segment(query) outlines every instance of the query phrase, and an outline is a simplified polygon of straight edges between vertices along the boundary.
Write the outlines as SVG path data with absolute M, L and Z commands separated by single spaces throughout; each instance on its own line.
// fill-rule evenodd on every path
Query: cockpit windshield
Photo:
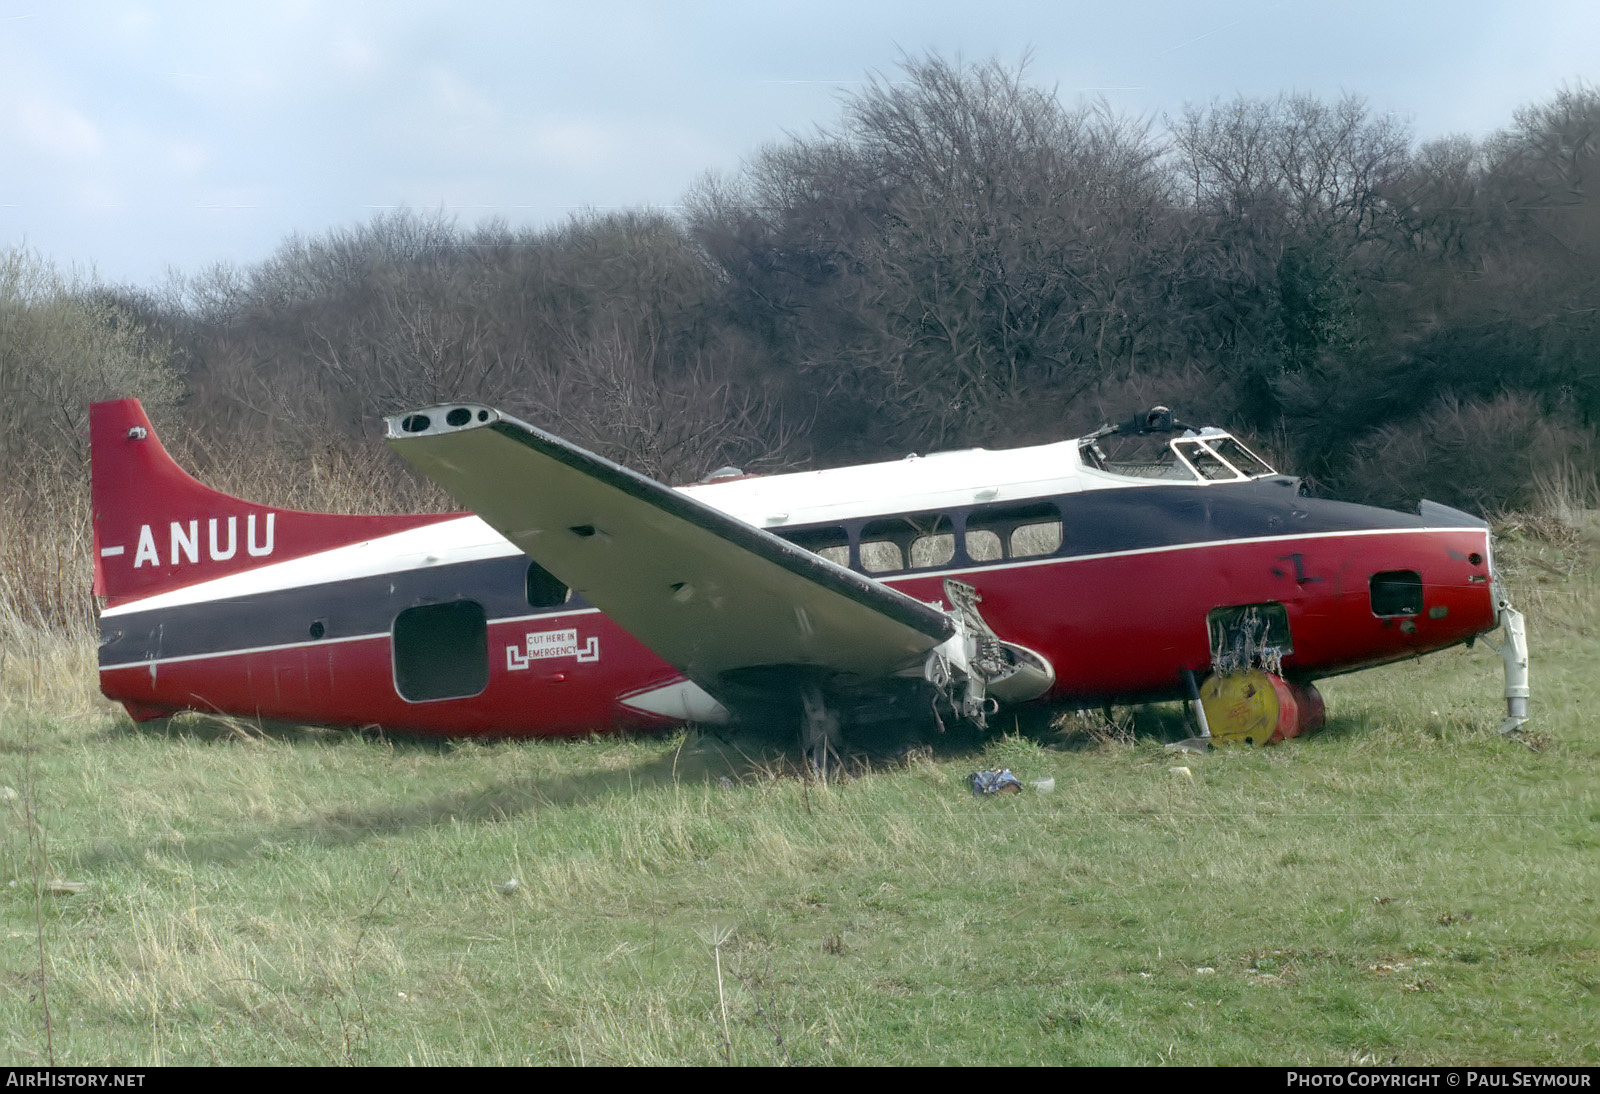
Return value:
M 1197 477 L 1192 467 L 1178 458 L 1176 451 L 1166 437 L 1110 435 L 1083 440 L 1078 447 L 1085 466 L 1113 474 L 1139 478 L 1194 482 Z
M 1275 474 L 1275 470 L 1233 437 L 1225 435 L 1207 438 L 1204 443 L 1246 477 L 1252 478 Z
M 1136 478 L 1183 482 L 1236 482 L 1274 474 L 1275 470 L 1236 439 L 1220 430 L 1208 428 L 1176 439 L 1154 436 L 1102 436 L 1087 439 L 1080 444 L 1080 454 L 1086 466 L 1103 472 Z

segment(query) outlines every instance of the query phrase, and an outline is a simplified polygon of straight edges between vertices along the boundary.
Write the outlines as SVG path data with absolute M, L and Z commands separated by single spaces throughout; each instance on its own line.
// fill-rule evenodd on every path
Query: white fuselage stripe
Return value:
M 465 516 L 238 572 L 102 610 L 102 618 L 114 618 L 120 615 L 248 596 L 461 563 L 521 555 L 520 551 L 475 516 Z

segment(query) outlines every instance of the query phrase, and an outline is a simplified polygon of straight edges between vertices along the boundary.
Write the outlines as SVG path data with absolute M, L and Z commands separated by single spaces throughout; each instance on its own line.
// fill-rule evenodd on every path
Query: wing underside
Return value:
M 906 673 L 955 632 L 955 623 L 943 612 L 824 559 L 637 473 L 487 407 L 466 404 L 433 408 L 388 419 L 388 439 L 394 450 L 512 542 L 539 565 L 583 596 L 677 669 L 715 695 L 734 678 L 769 668 L 801 668 L 846 686 Z

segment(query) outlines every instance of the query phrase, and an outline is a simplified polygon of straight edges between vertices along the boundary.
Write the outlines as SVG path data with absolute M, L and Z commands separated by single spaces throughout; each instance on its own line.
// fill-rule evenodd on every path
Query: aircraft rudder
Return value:
M 91 480 L 95 593 L 112 605 L 452 518 L 452 514 L 379 516 L 312 513 L 260 505 L 210 488 L 186 472 L 164 449 L 138 399 L 123 399 L 90 406 Z
M 182 527 L 172 519 L 216 507 L 218 503 L 249 504 L 210 489 L 183 470 L 166 450 L 138 399 L 124 399 L 90 404 L 90 465 L 95 594 L 115 599 L 154 591 L 164 551 L 157 548 L 158 539 L 172 539 L 170 527 Z M 183 529 L 173 553 L 179 560 L 196 553 L 189 541 L 199 539 Z

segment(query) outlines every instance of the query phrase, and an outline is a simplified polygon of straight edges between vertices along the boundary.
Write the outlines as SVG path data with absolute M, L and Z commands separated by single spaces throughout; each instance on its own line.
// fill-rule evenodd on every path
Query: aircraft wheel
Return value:
M 1216 743 L 1268 744 L 1314 731 L 1322 725 L 1325 717 L 1323 699 L 1312 684 L 1295 684 L 1258 668 L 1241 673 L 1225 675 L 1213 674 L 1200 689 L 1201 700 L 1212 737 Z

